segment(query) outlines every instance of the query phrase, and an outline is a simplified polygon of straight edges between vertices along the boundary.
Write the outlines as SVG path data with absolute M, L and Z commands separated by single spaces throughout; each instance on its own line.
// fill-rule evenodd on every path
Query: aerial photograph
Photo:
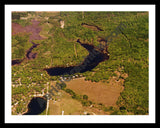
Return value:
M 149 15 L 148 11 L 12 11 L 11 28 L 12 30 L 11 45 L 11 109 L 12 115 L 21 115 L 25 116 L 30 115 L 113 115 L 149 115 L 149 32 Z

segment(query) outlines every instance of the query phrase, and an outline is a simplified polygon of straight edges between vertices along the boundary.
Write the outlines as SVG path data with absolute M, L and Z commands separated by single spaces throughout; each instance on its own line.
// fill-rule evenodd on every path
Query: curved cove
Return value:
M 101 62 L 109 59 L 109 55 L 107 49 L 107 47 L 104 48 L 106 49 L 100 50 L 96 48 L 92 45 L 91 44 L 81 43 L 79 39 L 78 38 L 77 43 L 78 43 L 86 49 L 89 53 L 88 57 L 87 55 L 83 62 L 79 65 L 67 67 L 57 67 L 47 68 L 43 69 L 46 70 L 49 75 L 53 76 L 64 75 L 66 74 L 71 75 L 75 73 L 82 73 L 87 71 L 91 71 L 94 68 Z

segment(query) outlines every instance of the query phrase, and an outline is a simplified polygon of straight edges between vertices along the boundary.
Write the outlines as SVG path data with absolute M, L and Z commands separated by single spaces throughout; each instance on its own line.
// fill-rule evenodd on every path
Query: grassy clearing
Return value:
M 81 103 L 73 99 L 66 93 L 61 91 L 62 95 L 60 99 L 59 97 L 56 102 L 52 100 L 50 100 L 49 105 L 49 114 L 52 115 L 61 115 L 62 113 L 62 111 L 64 111 L 64 115 L 80 115 L 81 113 L 82 110 L 83 112 L 83 108 L 81 104 Z
M 96 103 L 101 103 L 105 105 L 106 106 L 115 106 L 119 96 L 120 96 L 120 94 L 123 90 L 124 89 L 122 85 L 123 85 L 123 82 L 121 86 L 120 83 L 121 83 L 120 81 L 118 82 L 112 80 L 112 85 L 111 83 L 109 84 L 100 82 L 96 83 L 96 82 L 87 81 L 83 80 L 86 78 L 78 78 L 80 79 L 76 79 L 69 82 L 66 82 L 67 85 L 67 89 L 68 88 L 75 91 L 78 94 L 84 95 L 84 94 L 88 96 L 88 99 Z

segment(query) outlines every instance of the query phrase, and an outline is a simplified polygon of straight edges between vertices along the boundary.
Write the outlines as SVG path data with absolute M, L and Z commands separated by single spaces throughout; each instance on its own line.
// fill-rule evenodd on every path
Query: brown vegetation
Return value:
M 120 94 L 123 90 L 125 88 L 121 85 L 123 85 L 124 79 L 121 79 L 118 81 L 113 77 L 109 79 L 109 83 L 95 82 L 87 81 L 83 80 L 86 78 L 80 78 L 72 80 L 73 81 L 66 82 L 67 86 L 67 88 L 71 89 L 77 93 L 77 94 L 81 94 L 81 95 L 85 94 L 90 98 L 88 99 L 97 103 L 101 103 L 105 105 L 106 106 L 116 106 L 116 101 L 117 101 Z
M 20 33 L 31 33 L 31 35 L 29 37 L 30 42 L 32 40 L 39 40 L 43 39 L 39 34 L 41 30 L 40 26 L 38 26 L 40 22 L 35 20 L 30 21 L 32 22 L 32 24 L 25 27 L 23 27 L 20 25 L 16 23 L 12 23 L 12 35 L 14 35 Z

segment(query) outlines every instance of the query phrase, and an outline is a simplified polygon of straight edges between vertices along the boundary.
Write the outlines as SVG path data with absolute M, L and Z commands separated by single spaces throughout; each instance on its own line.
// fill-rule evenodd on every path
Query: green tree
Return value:
M 83 99 L 86 100 L 88 100 L 88 96 L 87 95 L 83 95 Z

